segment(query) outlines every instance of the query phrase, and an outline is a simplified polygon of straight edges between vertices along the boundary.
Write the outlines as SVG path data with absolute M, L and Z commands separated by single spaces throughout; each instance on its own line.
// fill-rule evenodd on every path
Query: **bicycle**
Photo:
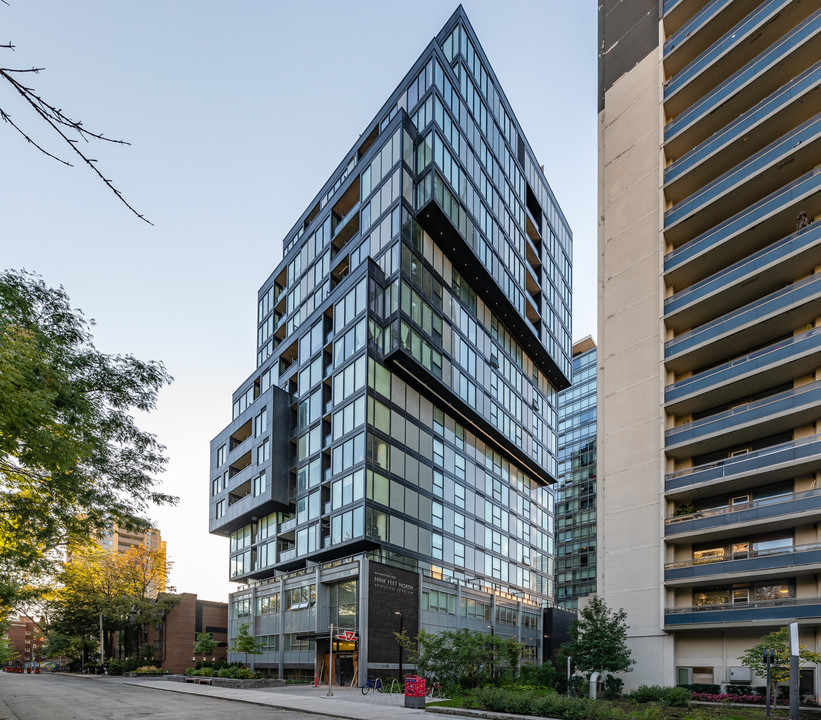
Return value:
M 378 678 L 369 678 L 366 682 L 361 688 L 362 695 L 367 695 L 370 690 L 373 689 L 380 693 L 384 692 L 384 688 L 383 683 L 381 678 L 377 677 Z
M 426 696 L 431 698 L 436 697 L 442 697 L 442 688 L 441 684 L 437 681 L 433 681 L 427 685 L 426 692 Z

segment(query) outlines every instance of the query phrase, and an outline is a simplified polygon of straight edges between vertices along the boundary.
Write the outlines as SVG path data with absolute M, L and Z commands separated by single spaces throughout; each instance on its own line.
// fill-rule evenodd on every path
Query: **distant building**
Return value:
M 560 606 L 573 609 L 578 608 L 578 599 L 596 592 L 597 424 L 596 420 L 597 374 L 596 368 L 597 354 L 595 342 L 589 336 L 573 345 L 573 385 L 559 394 L 559 476 L 556 505 L 556 601 Z
M 161 532 L 157 529 L 153 528 L 146 531 L 133 531 L 119 527 L 115 522 L 108 529 L 102 532 L 96 540 L 96 544 L 106 552 L 118 552 L 123 553 L 136 548 L 143 548 L 152 552 L 161 552 L 162 557 L 166 558 L 166 542 L 162 540 Z M 152 593 L 164 592 L 166 588 L 165 580 L 161 580 L 152 586 Z
M 172 673 L 182 673 L 187 667 L 194 667 L 197 661 L 204 660 L 211 661 L 224 659 L 227 651 L 228 629 L 228 603 L 199 600 L 196 594 L 182 592 L 180 602 L 164 617 L 161 622 L 149 627 L 147 641 L 154 647 L 154 658 L 162 662 L 162 667 Z M 211 633 L 213 639 L 219 643 L 213 654 L 206 656 L 194 656 L 193 647 L 198 633 Z
M 14 620 L 10 620 L 8 628 L 5 634 L 13 651 L 17 654 L 16 663 L 21 664 L 38 660 L 41 656 L 40 651 L 46 640 L 43 630 L 33 619 L 27 616 L 21 616 Z

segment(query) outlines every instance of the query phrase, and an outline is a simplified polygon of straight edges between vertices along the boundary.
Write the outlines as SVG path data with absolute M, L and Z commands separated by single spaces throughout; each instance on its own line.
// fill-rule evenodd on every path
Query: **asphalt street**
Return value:
M 49 674 L 27 675 L 0 673 L 0 720 L 15 716 L 20 720 L 133 720 L 150 717 L 154 720 L 260 720 L 306 720 L 329 717 L 291 710 L 283 710 L 210 697 L 182 694 L 129 685 L 119 678 L 83 678 Z M 5 712 L 4 703 L 14 715 Z

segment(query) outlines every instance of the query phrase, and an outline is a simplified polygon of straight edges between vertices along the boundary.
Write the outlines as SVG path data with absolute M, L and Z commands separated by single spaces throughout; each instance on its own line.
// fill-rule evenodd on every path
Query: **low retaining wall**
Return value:
M 244 679 L 222 678 L 214 676 L 203 679 L 210 680 L 213 686 L 240 689 L 252 689 L 257 688 L 280 687 L 286 685 L 286 681 L 274 678 L 248 679 Z M 198 676 L 189 677 L 184 675 L 170 675 L 164 677 L 166 679 L 178 682 L 184 682 Z

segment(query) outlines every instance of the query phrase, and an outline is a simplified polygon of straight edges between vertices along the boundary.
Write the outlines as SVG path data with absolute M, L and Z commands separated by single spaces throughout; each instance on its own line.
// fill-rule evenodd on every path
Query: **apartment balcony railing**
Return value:
M 793 177 L 784 177 L 775 170 L 792 157 L 792 166 L 802 159 L 794 157 L 799 153 L 805 157 L 803 170 L 808 171 L 814 165 L 817 158 L 810 146 L 821 138 L 821 114 L 817 114 L 729 170 L 665 212 L 664 220 L 665 232 L 669 233 L 677 226 L 687 221 L 688 228 L 696 219 L 696 214 L 704 213 L 706 208 L 720 201 L 720 207 L 725 217 L 733 213 L 736 207 L 749 205 L 750 183 L 755 183 L 756 199 L 802 172 L 798 167 L 788 168 Z M 714 220 L 700 218 L 702 228 L 709 222 L 714 224 Z M 761 187 L 765 179 L 770 187 Z
M 751 326 L 758 325 L 769 319 L 786 313 L 808 303 L 816 303 L 821 295 L 821 273 L 809 276 L 778 291 L 768 295 L 689 331 L 679 335 L 665 343 L 665 361 L 729 336 Z
M 678 73 L 667 83 L 664 89 L 664 99 L 665 103 L 669 100 L 696 77 L 708 70 L 710 66 L 729 53 L 733 48 L 746 41 L 752 35 L 760 32 L 762 26 L 773 19 L 773 17 L 790 4 L 791 0 L 769 0 L 763 3 Z
M 794 427 L 811 421 L 821 406 L 821 381 L 816 381 L 726 410 L 670 429 L 665 432 L 666 448 L 668 452 L 676 446 L 691 445 L 710 437 L 720 436 L 721 443 L 732 442 L 732 433 L 743 427 L 764 422 L 768 422 L 767 435 L 785 429 L 772 426 L 774 419 L 786 416 L 787 426 Z M 696 449 L 701 452 L 710 448 L 692 448 L 688 451 L 695 453 Z
M 665 489 L 668 494 L 683 491 L 690 491 L 702 485 L 713 486 L 733 479 L 782 470 L 785 477 L 806 471 L 808 467 L 821 466 L 821 433 L 799 439 L 782 443 L 758 450 L 670 473 L 665 476 Z
M 688 515 L 668 517 L 665 521 L 665 535 L 669 537 L 675 535 L 735 526 L 799 514 L 821 511 L 821 489 L 812 489 L 774 498 L 767 498 L 727 507 L 700 510 Z
M 716 295 L 723 292 L 731 292 L 734 298 L 738 297 L 738 286 L 742 284 L 746 285 L 757 275 L 776 265 L 780 269 L 788 258 L 810 252 L 814 252 L 809 261 L 804 264 L 810 267 L 815 267 L 821 244 L 821 222 L 810 225 L 730 265 L 716 273 L 684 289 L 665 299 L 664 308 L 666 317 L 680 313 L 702 301 L 710 299 L 711 308 Z M 736 306 L 744 300 L 735 300 Z M 792 277 L 801 277 L 798 273 Z
M 821 11 L 817 11 L 762 53 L 736 72 L 667 124 L 664 129 L 665 141 L 669 141 L 715 110 L 720 105 L 726 103 L 729 97 L 742 92 L 755 79 L 776 66 L 799 47 L 807 43 L 812 43 L 821 30 Z
M 784 623 L 790 620 L 816 618 L 821 619 L 821 596 L 811 598 L 789 598 L 770 600 L 753 601 L 745 603 L 705 605 L 666 608 L 664 612 L 665 627 L 678 627 L 690 625 L 698 626 L 706 624 L 744 624 L 760 622 L 775 622 Z
M 663 49 L 665 59 L 682 43 L 697 32 L 706 25 L 726 7 L 732 4 L 732 0 L 714 0 L 700 10 L 688 21 L 665 41 Z M 668 3 L 664 3 L 666 8 Z
M 714 156 L 729 145 L 746 137 L 755 128 L 767 121 L 810 91 L 821 86 L 821 61 L 819 61 L 746 112 L 703 142 L 671 163 L 664 171 L 665 186 L 670 185 L 691 170 L 702 165 L 705 161 Z
M 784 548 L 761 550 L 751 550 L 733 555 L 708 557 L 703 559 L 672 562 L 665 564 L 665 581 L 669 582 L 717 578 L 718 576 L 730 574 L 737 575 L 745 574 L 751 576 L 772 570 L 790 570 L 809 565 L 821 567 L 821 542 Z
M 665 401 L 669 408 L 676 408 L 689 398 L 703 399 L 707 392 L 729 388 L 733 383 L 742 382 L 754 375 L 758 377 L 766 373 L 769 368 L 788 368 L 792 361 L 801 358 L 807 358 L 821 352 L 821 327 L 812 329 L 721 364 L 668 386 L 665 391 Z M 807 362 L 812 362 L 811 357 Z
M 664 271 L 667 275 L 695 259 L 703 260 L 704 256 L 728 241 L 749 230 L 780 212 L 799 205 L 821 191 L 821 168 L 815 168 L 787 185 L 774 192 L 690 241 L 683 244 L 665 256 Z

